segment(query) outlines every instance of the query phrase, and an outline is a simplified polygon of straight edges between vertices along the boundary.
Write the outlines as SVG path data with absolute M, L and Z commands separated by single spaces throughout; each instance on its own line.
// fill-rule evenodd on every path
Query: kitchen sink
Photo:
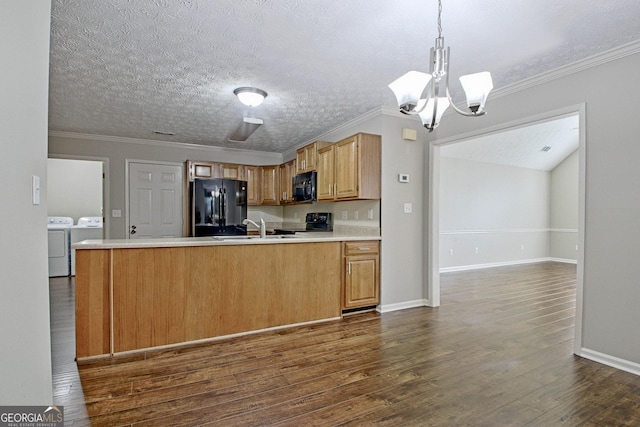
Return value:
M 252 235 L 246 235 L 248 236 L 240 235 L 234 236 L 216 236 L 212 237 L 214 240 L 223 241 L 250 240 L 259 240 L 263 239 L 265 240 L 282 239 L 286 239 L 295 238 L 295 235 L 269 235 L 262 238 L 260 236 Z

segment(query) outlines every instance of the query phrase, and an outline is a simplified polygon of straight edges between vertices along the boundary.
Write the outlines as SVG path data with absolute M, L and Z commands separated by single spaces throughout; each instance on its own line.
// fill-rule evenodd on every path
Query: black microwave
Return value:
M 298 202 L 309 201 L 316 201 L 316 191 L 317 171 L 312 171 L 296 175 L 293 178 L 293 200 Z

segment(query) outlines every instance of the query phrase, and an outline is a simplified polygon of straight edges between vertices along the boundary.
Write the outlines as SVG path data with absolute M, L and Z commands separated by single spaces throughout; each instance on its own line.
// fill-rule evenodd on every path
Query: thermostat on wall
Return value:
M 409 181 L 409 174 L 400 173 L 399 175 L 398 173 L 398 178 L 399 182 L 404 183 L 408 183 Z

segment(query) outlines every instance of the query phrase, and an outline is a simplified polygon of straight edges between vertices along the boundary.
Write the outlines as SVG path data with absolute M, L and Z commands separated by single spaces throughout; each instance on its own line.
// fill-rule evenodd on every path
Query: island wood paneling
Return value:
M 109 258 L 110 250 L 77 250 L 76 255 L 76 281 L 79 285 L 76 291 L 75 305 L 76 313 L 76 357 L 85 357 L 93 355 L 109 353 L 110 345 L 110 314 L 109 275 L 110 265 Z
M 113 352 L 120 352 L 192 341 L 286 325 L 340 317 L 341 261 L 340 242 L 293 244 L 253 244 L 214 246 L 134 249 L 112 249 L 113 265 Z M 78 290 L 83 287 L 83 279 L 78 277 Z M 92 354 L 107 354 L 102 347 L 101 352 Z M 105 284 L 104 277 L 98 283 Z

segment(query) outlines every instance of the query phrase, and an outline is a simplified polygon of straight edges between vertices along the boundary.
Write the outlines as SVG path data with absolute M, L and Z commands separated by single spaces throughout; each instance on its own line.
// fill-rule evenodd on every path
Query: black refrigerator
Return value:
M 240 235 L 247 235 L 246 226 L 242 223 L 247 217 L 247 181 L 220 179 L 195 179 L 191 188 L 191 232 L 193 236 Z

